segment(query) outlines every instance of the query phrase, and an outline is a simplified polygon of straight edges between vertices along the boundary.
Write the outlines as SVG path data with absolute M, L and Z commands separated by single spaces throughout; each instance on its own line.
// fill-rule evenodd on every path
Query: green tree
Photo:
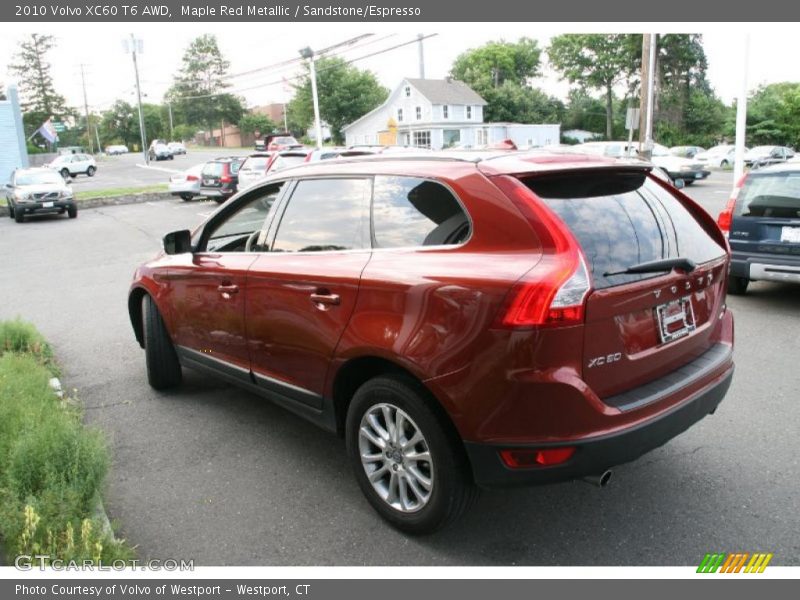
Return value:
M 55 46 L 55 38 L 49 35 L 31 34 L 21 41 L 13 62 L 8 67 L 9 73 L 18 77 L 21 100 L 21 108 L 23 112 L 26 132 L 30 134 L 37 129 L 49 118 L 61 119 L 73 115 L 73 111 L 67 107 L 64 97 L 57 93 L 52 80 L 51 65 L 47 59 L 47 55 Z
M 494 41 L 475 49 L 468 50 L 457 57 L 450 71 L 452 77 L 467 84 L 485 99 L 488 103 L 484 110 L 484 118 L 487 122 L 508 121 L 531 122 L 560 122 L 564 109 L 563 103 L 530 85 L 530 81 L 540 75 L 541 51 L 536 40 L 522 38 L 516 42 Z
M 465 83 L 481 94 L 491 88 L 497 88 L 509 81 L 523 87 L 527 85 L 529 80 L 540 75 L 541 50 L 537 41 L 524 37 L 514 43 L 501 41 L 490 42 L 479 48 L 466 51 L 457 57 L 450 71 L 452 77 Z
M 747 141 L 748 145 L 769 144 L 776 144 L 800 147 L 800 83 L 792 82 L 783 82 L 763 86 L 754 92 L 748 101 L 747 128 Z
M 276 124 L 271 119 L 265 115 L 256 113 L 247 113 L 239 120 L 238 125 L 239 129 L 244 133 L 249 134 L 262 135 L 268 133 L 276 132 L 278 128 Z
M 603 101 L 592 97 L 583 89 L 575 88 L 570 90 L 562 124 L 563 130 L 579 129 L 597 133 L 603 132 L 606 127 L 606 109 Z
M 547 51 L 550 63 L 560 72 L 563 79 L 578 84 L 584 89 L 596 89 L 602 91 L 605 99 L 606 119 L 606 137 L 612 139 L 614 131 L 614 87 L 624 84 L 631 93 L 636 86 L 636 76 L 640 69 L 642 38 L 641 34 L 564 34 L 553 38 Z
M 316 68 L 320 118 L 329 125 L 334 143 L 343 143 L 344 139 L 342 128 L 384 102 L 388 96 L 388 90 L 382 86 L 371 72 L 361 70 L 348 64 L 345 60 L 337 57 L 325 58 L 316 60 Z M 306 73 L 295 87 L 295 93 L 287 108 L 291 131 L 302 134 L 312 125 L 314 119 L 309 66 L 306 66 Z
M 117 100 L 111 107 L 111 108 L 103 113 L 100 122 L 100 135 L 107 145 L 117 143 L 122 143 L 129 147 L 136 143 L 140 143 L 140 133 L 138 123 L 138 109 L 123 100 Z
M 223 90 L 231 86 L 225 79 L 230 64 L 221 53 L 215 35 L 205 34 L 193 40 L 183 55 L 181 69 L 175 77 L 173 84 L 166 94 L 167 100 L 173 104 L 173 118 L 178 117 L 182 123 L 193 125 L 201 125 L 210 130 L 221 126 L 222 119 L 232 124 L 238 122 L 244 111 L 243 103 L 240 98 Z

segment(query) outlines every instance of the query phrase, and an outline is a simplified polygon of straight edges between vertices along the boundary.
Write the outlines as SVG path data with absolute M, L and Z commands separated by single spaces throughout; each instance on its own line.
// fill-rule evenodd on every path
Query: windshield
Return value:
M 305 155 L 291 155 L 289 156 L 280 156 L 276 158 L 271 169 L 272 171 L 276 171 L 301 164 L 305 161 Z
M 272 143 L 282 145 L 296 145 L 298 144 L 297 140 L 293 137 L 287 136 L 280 136 L 282 137 L 277 137 L 272 140 Z
M 758 146 L 749 151 L 754 154 L 768 154 L 772 151 L 774 147 L 770 146 Z
M 15 182 L 19 186 L 49 184 L 56 184 L 63 185 L 64 181 L 60 175 L 54 172 L 41 171 L 43 172 L 39 172 L 21 173 L 17 174 Z

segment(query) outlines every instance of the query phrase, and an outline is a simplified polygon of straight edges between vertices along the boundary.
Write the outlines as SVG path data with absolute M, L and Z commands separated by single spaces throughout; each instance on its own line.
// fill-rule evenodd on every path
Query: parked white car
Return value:
M 265 177 L 271 161 L 275 152 L 257 152 L 250 155 L 245 159 L 240 168 L 238 174 L 238 190 L 242 190 L 250 186 Z
M 110 145 L 106 147 L 105 152 L 108 155 L 114 155 L 127 154 L 129 151 L 126 145 Z
M 169 142 L 167 146 L 173 155 L 185 155 L 187 152 L 186 146 L 180 142 Z
M 94 175 L 98 169 L 94 158 L 88 154 L 78 153 L 74 154 L 65 154 L 59 156 L 45 166 L 58 171 L 66 179 L 70 177 L 74 177 L 80 174 L 84 174 L 90 177 Z
M 190 201 L 196 196 L 200 196 L 201 176 L 201 172 L 206 163 L 200 163 L 182 172 L 172 176 L 169 181 L 168 188 L 171 194 L 179 197 L 185 201 Z
M 717 167 L 724 168 L 734 165 L 735 150 L 735 146 L 728 144 L 724 144 L 715 146 L 703 152 L 697 153 L 693 159 L 704 165 L 712 167 Z M 747 152 L 746 147 L 744 152 Z

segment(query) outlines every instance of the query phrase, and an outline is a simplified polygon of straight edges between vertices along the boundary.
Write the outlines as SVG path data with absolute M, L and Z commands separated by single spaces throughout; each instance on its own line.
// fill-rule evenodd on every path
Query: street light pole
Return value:
M 315 120 L 316 144 L 318 149 L 322 149 L 322 136 L 317 89 L 314 52 L 309 46 L 300 50 L 301 56 L 309 60 L 312 91 L 312 97 Z
M 132 54 L 135 75 L 138 106 L 139 122 L 143 156 L 146 164 L 149 164 L 149 159 L 144 121 L 143 116 L 143 112 L 137 58 L 137 40 L 135 39 L 133 34 L 131 34 L 130 46 Z
M 92 137 L 91 134 L 91 127 L 89 111 L 85 79 L 84 64 L 81 63 L 80 66 L 83 94 L 85 112 L 87 140 L 90 148 L 90 154 L 94 154 Z M 98 153 L 100 150 L 98 142 Z
M 167 102 L 168 108 L 169 117 L 170 135 L 170 140 L 174 140 L 173 127 L 173 117 L 171 105 L 171 102 Z

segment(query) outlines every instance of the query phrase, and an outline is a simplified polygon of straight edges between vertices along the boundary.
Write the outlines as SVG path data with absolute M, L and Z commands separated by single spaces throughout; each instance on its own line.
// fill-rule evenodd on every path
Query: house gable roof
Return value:
M 460 81 L 449 78 L 443 79 L 409 79 L 405 80 L 423 95 L 427 99 L 433 104 L 474 105 L 486 105 L 487 103 L 482 97 L 466 84 Z

